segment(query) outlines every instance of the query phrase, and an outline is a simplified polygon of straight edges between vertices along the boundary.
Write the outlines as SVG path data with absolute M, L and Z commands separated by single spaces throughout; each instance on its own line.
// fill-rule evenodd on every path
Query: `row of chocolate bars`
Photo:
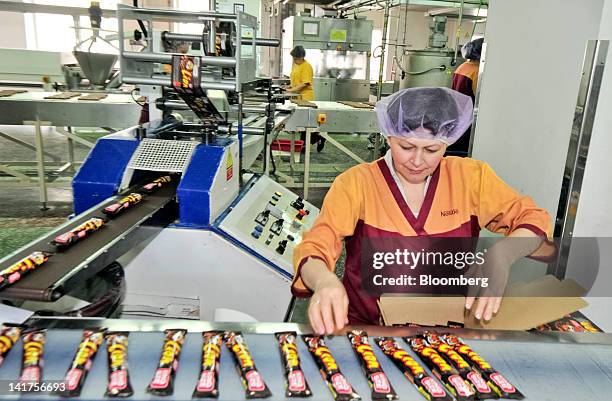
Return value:
M 578 311 L 568 314 L 561 318 L 552 322 L 541 325 L 531 331 L 549 331 L 572 332 L 580 333 L 584 332 L 597 333 L 603 332 L 604 331 L 579 311 Z
M 18 261 L 4 270 L 0 271 L 0 290 L 5 288 L 19 281 L 27 274 L 42 266 L 53 254 L 49 252 L 39 251 L 35 251 L 26 257 Z M 104 226 L 108 221 L 106 218 L 92 217 L 76 227 L 55 237 L 52 243 L 58 251 L 63 251 L 90 235 Z M 104 208 L 102 211 L 107 218 L 114 218 L 133 206 L 139 203 L 143 200 L 143 195 L 135 192 L 128 195 L 122 198 L 118 201 Z M 162 176 L 145 185 L 141 189 L 143 193 L 150 194 L 154 192 L 171 181 L 171 176 Z
M 456 335 L 427 332 L 420 335 L 404 338 L 409 347 L 432 372 L 437 381 L 390 336 L 372 340 L 428 401 L 467 401 L 503 398 L 524 399 L 522 393 Z M 82 339 L 65 377 L 65 386 L 57 394 L 66 397 L 79 396 L 98 350 L 106 338 L 109 372 L 106 397 L 128 397 L 133 395 L 127 364 L 128 332 L 108 332 L 101 330 L 84 330 Z M 201 334 L 203 338 L 200 375 L 193 393 L 194 398 L 219 398 L 219 369 L 221 349 L 224 341 L 232 355 L 245 390 L 246 399 L 271 397 L 272 393 L 257 369 L 244 336 L 239 332 L 208 331 Z M 40 383 L 42 376 L 45 330 L 24 331 L 18 326 L 5 326 L 0 334 L 0 364 L 21 335 L 23 339 L 23 356 L 20 383 Z M 303 334 L 303 339 L 336 401 L 352 401 L 362 399 L 341 371 L 323 337 Z M 378 361 L 366 332 L 362 330 L 352 330 L 347 335 L 369 383 L 372 400 L 395 400 L 399 398 Z M 181 350 L 187 331 L 183 329 L 167 329 L 157 370 L 147 388 L 148 393 L 163 396 L 172 395 L 175 376 L 178 369 Z M 285 392 L 287 397 L 310 397 L 312 393 L 302 369 L 297 344 L 296 332 L 281 332 L 276 335 L 285 372 Z

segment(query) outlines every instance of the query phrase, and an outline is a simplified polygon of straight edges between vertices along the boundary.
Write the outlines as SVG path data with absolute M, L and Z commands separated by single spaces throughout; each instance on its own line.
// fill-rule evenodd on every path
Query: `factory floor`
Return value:
M 14 178 L 4 172 L 0 172 L 0 258 L 43 234 L 66 220 L 72 210 L 71 173 L 59 174 L 55 173 L 56 166 L 49 166 L 47 176 L 52 181 L 47 189 L 48 193 L 48 210 L 41 210 L 36 174 L 36 166 L 34 164 L 27 166 L 11 166 L 12 169 L 32 179 L 32 183 L 20 183 Z M 0 136 L 0 165 L 11 165 L 11 162 L 32 162 L 36 160 L 35 152 Z M 68 147 L 66 138 L 58 133 L 51 127 L 43 127 L 43 142 L 45 151 L 60 157 L 64 160 L 68 160 Z M 1 126 L 0 131 L 32 145 L 36 142 L 33 127 L 15 126 Z M 89 151 L 87 147 L 78 144 L 74 146 L 75 161 L 83 161 Z M 92 142 L 104 133 L 101 132 L 83 131 L 78 135 Z M 48 157 L 44 160 L 51 161 Z
M 17 183 L 16 179 L 0 170 L 0 258 L 5 256 L 64 222 L 72 212 L 71 173 L 57 175 L 53 167 L 48 166 L 48 177 L 52 182 L 47 189 L 48 195 L 47 210 L 41 210 L 38 187 L 36 183 L 36 168 L 33 164 L 28 166 L 19 166 L 13 168 L 33 179 L 31 183 Z M 353 160 L 328 142 L 320 153 L 312 146 L 310 181 L 320 183 L 331 183 L 338 174 L 355 164 Z M 5 138 L 0 135 L 0 167 L 15 162 L 34 161 L 36 157 L 34 152 Z M 68 159 L 68 147 L 66 138 L 55 132 L 54 127 L 43 128 L 43 140 L 45 151 L 61 157 L 63 161 Z M 365 160 L 371 160 L 371 153 L 367 148 L 368 143 L 367 135 L 332 135 L 335 139 Z M 279 176 L 283 174 L 300 181 L 303 170 L 303 157 L 291 170 L 287 156 L 277 156 L 275 158 L 275 169 L 281 174 L 272 177 L 283 183 L 284 179 Z M 16 137 L 23 141 L 33 145 L 35 140 L 33 127 L 13 126 L 1 126 L 0 132 Z M 324 187 L 310 188 L 309 201 L 319 208 L 328 189 Z M 293 321 L 305 321 L 306 302 L 297 301 L 292 316 Z M 75 161 L 80 162 L 84 160 L 89 151 L 87 147 L 78 144 L 74 145 Z M 78 135 L 92 142 L 106 133 L 93 131 L 79 130 Z M 252 168 L 255 171 L 260 171 L 261 165 L 258 160 Z M 302 195 L 301 188 L 292 188 L 298 195 Z

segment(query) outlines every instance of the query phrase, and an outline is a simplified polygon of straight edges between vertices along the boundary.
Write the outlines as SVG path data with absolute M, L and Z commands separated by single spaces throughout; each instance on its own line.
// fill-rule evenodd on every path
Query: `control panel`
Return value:
M 293 274 L 292 260 L 294 247 L 301 242 L 303 233 L 311 228 L 320 210 L 314 206 L 266 176 L 262 176 L 255 183 L 222 221 L 219 226 L 222 230 L 236 239 L 261 256 L 271 261 L 288 273 Z

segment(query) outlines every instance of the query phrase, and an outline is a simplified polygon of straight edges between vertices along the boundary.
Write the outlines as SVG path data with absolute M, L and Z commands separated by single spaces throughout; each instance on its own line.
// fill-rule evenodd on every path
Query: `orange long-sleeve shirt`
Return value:
M 406 203 L 387 163 L 382 159 L 353 167 L 336 178 L 325 199 L 320 213 L 314 225 L 294 251 L 295 278 L 291 288 L 294 295 L 303 297 L 311 294 L 302 281 L 300 275 L 300 268 L 308 257 L 320 258 L 330 271 L 334 270 L 345 240 L 347 252 L 343 282 L 349 298 L 349 320 L 351 324 L 379 324 L 379 314 L 376 298 L 365 293 L 361 285 L 360 258 L 361 240 L 368 237 L 395 236 L 477 237 L 482 227 L 497 233 L 508 235 L 518 228 L 526 228 L 541 236 L 547 236 L 551 229 L 551 218 L 545 210 L 537 207 L 532 199 L 517 192 L 500 179 L 486 163 L 469 158 L 445 157 L 431 177 L 421 209 L 416 218 Z
M 471 60 L 465 62 L 458 67 L 453 74 L 452 89 L 469 96 L 474 100 L 476 92 L 477 86 L 480 62 Z

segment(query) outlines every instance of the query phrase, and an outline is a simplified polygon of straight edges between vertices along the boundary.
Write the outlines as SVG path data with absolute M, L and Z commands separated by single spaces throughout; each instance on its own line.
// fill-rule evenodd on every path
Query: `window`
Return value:
M 382 29 L 373 29 L 372 34 L 371 50 L 372 49 L 370 60 L 370 80 L 378 80 L 379 71 L 380 63 L 380 58 L 375 56 L 380 56 L 381 51 L 382 37 Z
M 77 24 L 82 28 L 90 27 L 89 16 L 80 16 L 77 20 L 68 15 L 33 13 L 26 13 L 24 17 L 27 48 L 33 50 L 39 50 L 65 52 L 72 51 L 77 43 L 91 36 L 91 29 L 74 29 Z M 24 2 L 42 4 L 88 8 L 91 0 L 24 0 Z M 117 31 L 117 20 L 113 18 L 104 18 L 102 22 L 102 29 L 113 31 Z M 100 7 L 116 9 L 119 0 L 100 0 Z M 91 51 L 110 52 L 109 46 L 102 41 L 92 46 Z M 103 32 L 101 36 L 107 36 Z
M 183 11 L 209 11 L 209 2 L 206 0 L 195 1 L 193 0 L 174 0 L 173 4 L 175 9 Z M 200 23 L 174 23 L 173 32 L 179 33 L 198 34 L 202 35 L 202 31 L 203 25 Z

